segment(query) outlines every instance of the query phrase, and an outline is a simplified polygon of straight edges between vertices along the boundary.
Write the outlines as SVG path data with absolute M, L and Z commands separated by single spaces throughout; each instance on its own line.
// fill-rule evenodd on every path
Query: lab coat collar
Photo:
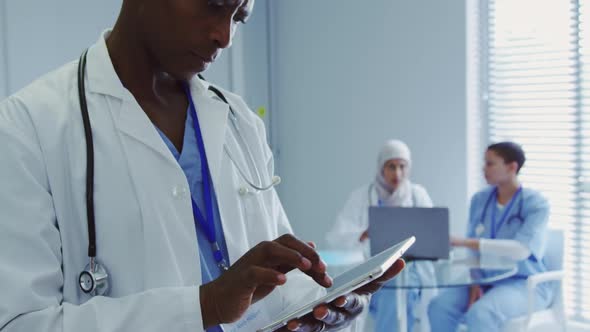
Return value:
M 124 100 L 134 100 L 133 96 L 123 85 L 115 70 L 110 57 L 106 43 L 106 41 L 112 30 L 105 30 L 101 35 L 98 41 L 89 49 L 87 61 L 87 90 L 92 93 L 104 94 Z M 207 94 L 210 84 L 196 76 L 188 82 L 191 86 L 191 92 L 194 95 L 201 94 Z
M 132 94 L 124 87 L 115 71 L 109 55 L 106 43 L 106 39 L 110 33 L 108 29 L 101 36 L 96 44 L 90 48 L 87 60 L 87 90 L 91 93 L 96 93 L 114 97 L 123 101 L 121 111 L 115 112 L 116 124 L 121 131 L 153 149 L 170 161 L 177 163 L 157 132 L 154 126 L 137 102 Z M 219 172 L 225 137 L 225 132 L 229 110 L 229 106 L 219 99 L 215 94 L 208 90 L 210 84 L 196 76 L 189 81 L 191 95 L 199 120 L 212 178 L 216 181 L 219 177 Z
M 153 124 L 137 102 L 131 92 L 124 87 L 117 74 L 112 63 L 107 47 L 106 40 L 111 31 L 106 29 L 102 34 L 96 44 L 89 48 L 87 59 L 86 82 L 87 97 L 89 100 L 89 108 L 92 103 L 92 98 L 101 95 L 111 97 L 120 101 L 120 103 L 110 102 L 108 104 L 118 130 L 125 135 L 124 138 L 130 138 L 146 146 L 174 165 L 178 165 L 175 158 L 159 135 Z
M 107 46 L 106 41 L 112 30 L 105 30 L 101 35 L 98 41 L 89 49 L 87 61 L 87 92 L 107 95 L 124 100 L 134 100 L 133 95 L 124 87 L 113 66 Z M 190 82 L 191 88 L 191 92 L 202 94 L 206 94 L 210 84 L 196 76 Z
M 124 87 L 115 70 L 108 51 L 106 43 L 106 39 L 112 31 L 106 30 L 101 35 L 97 43 L 88 50 L 86 75 L 87 77 L 86 83 L 88 92 L 108 95 L 123 100 L 134 100 L 132 94 Z

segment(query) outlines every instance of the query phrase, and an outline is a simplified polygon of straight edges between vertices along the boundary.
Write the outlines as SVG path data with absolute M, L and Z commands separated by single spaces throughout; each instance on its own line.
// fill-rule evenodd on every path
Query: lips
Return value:
M 198 53 L 193 51 L 192 54 L 197 57 L 201 59 L 203 62 L 210 63 L 214 62 L 216 57 L 215 55 L 208 56 L 204 56 Z

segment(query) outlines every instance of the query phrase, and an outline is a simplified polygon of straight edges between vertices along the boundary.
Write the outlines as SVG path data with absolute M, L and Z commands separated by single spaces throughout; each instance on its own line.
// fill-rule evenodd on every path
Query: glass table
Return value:
M 518 270 L 518 262 L 510 259 L 500 257 L 494 258 L 486 257 L 485 261 L 468 249 L 456 248 L 451 251 L 449 259 L 430 261 L 419 261 L 407 260 L 407 266 L 397 277 L 383 287 L 387 289 L 397 289 L 396 298 L 398 308 L 407 308 L 405 290 L 410 289 L 445 288 L 492 284 L 501 280 L 514 276 Z M 363 253 L 358 251 L 343 251 L 339 250 L 331 251 L 319 251 L 321 257 L 328 264 L 328 271 L 331 275 L 335 276 L 364 261 Z M 419 280 L 409 277 L 415 264 L 420 264 L 423 269 L 425 265 L 430 270 L 433 277 L 425 280 Z M 407 321 L 405 310 L 398 310 L 398 331 L 407 331 Z
M 421 260 L 417 261 L 408 260 L 406 268 L 391 282 L 384 287 L 391 288 L 412 289 L 462 287 L 466 286 L 491 284 L 504 279 L 511 277 L 517 273 L 518 267 L 518 262 L 513 260 L 501 257 L 494 258 L 490 257 L 484 261 L 472 252 L 467 250 L 460 250 L 454 249 L 449 259 L 430 261 L 425 261 Z M 413 264 L 418 264 L 430 266 L 434 273 L 434 278 L 427 280 L 417 281 L 407 277 L 410 272 Z
M 430 261 L 416 261 L 408 260 L 406 268 L 393 280 L 383 287 L 387 289 L 397 289 L 396 297 L 398 312 L 398 331 L 407 331 L 407 317 L 405 311 L 400 309 L 407 307 L 405 290 L 412 289 L 466 287 L 476 285 L 489 285 L 514 276 L 518 270 L 518 262 L 504 257 L 486 257 L 485 261 L 473 252 L 466 249 L 454 249 L 451 254 L 449 259 Z M 429 269 L 433 277 L 423 280 L 419 280 L 410 277 L 413 265 L 420 264 L 422 270 Z

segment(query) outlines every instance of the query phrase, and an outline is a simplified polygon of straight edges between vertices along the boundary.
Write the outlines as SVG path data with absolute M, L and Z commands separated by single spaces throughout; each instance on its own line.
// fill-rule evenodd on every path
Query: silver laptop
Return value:
M 407 252 L 405 257 L 415 259 L 425 259 L 432 260 L 449 258 L 450 245 L 449 236 L 449 212 L 448 208 L 411 208 L 389 207 L 369 207 L 369 231 L 371 255 L 375 255 L 403 240 L 412 236 L 416 236 L 416 242 Z

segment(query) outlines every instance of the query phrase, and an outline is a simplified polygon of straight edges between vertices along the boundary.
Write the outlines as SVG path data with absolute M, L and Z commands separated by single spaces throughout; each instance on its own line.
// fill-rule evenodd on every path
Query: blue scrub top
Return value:
M 179 153 L 174 145 L 163 132 L 156 128 L 158 132 L 186 175 L 192 197 L 201 211 L 205 211 L 202 175 L 201 174 L 201 162 L 194 128 L 192 124 L 192 119 L 191 112 L 187 110 L 187 118 L 186 118 L 182 153 Z M 213 255 L 213 251 L 206 235 L 206 233 L 197 220 L 195 220 L 201 265 L 202 283 L 206 284 L 216 279 L 222 274 Z M 214 221 L 216 234 L 216 238 L 220 246 L 227 263 L 230 264 L 226 243 L 223 232 L 216 196 L 213 188 L 211 188 L 214 214 Z M 207 330 L 207 332 L 214 332 L 223 331 L 218 326 Z
M 547 242 L 547 230 L 550 210 L 548 201 L 538 192 L 532 189 L 524 188 L 510 210 L 505 221 L 500 228 L 497 227 L 508 205 L 502 208 L 498 206 L 496 197 L 489 199 L 495 189 L 491 187 L 483 190 L 474 195 L 471 202 L 467 238 L 491 238 L 492 216 L 492 209 L 496 209 L 496 239 L 516 240 L 530 250 L 531 256 L 527 259 L 519 263 L 518 271 L 514 278 L 525 278 L 531 275 L 548 271 L 543 261 Z M 483 222 L 484 230 L 480 235 L 476 234 L 477 226 Z M 487 211 L 483 214 L 487 204 Z

